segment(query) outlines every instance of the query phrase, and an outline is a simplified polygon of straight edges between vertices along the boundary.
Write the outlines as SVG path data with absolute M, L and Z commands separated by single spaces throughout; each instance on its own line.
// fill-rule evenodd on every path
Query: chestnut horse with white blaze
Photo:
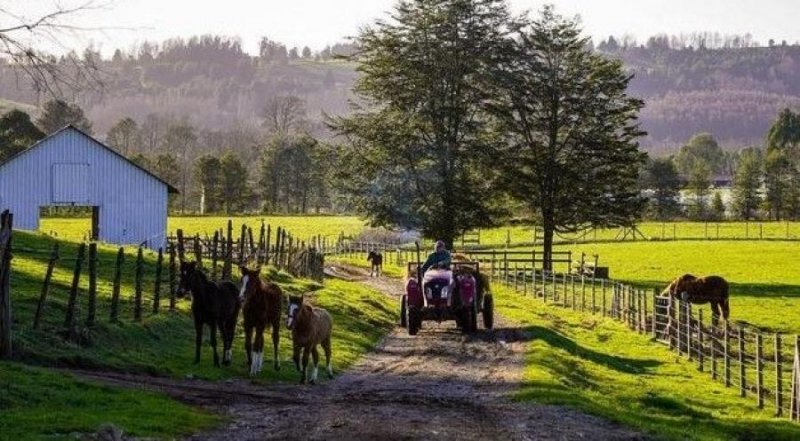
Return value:
M 307 369 L 310 353 L 313 358 L 313 368 L 310 383 L 315 384 L 317 380 L 319 359 L 317 345 L 321 345 L 325 354 L 328 377 L 333 379 L 333 372 L 331 362 L 331 338 L 333 322 L 329 313 L 321 308 L 316 308 L 304 303 L 304 296 L 290 296 L 287 314 L 287 327 L 292 331 L 293 347 L 293 360 L 297 369 L 302 373 L 300 384 L 305 384 L 307 376 Z M 302 367 L 300 363 L 300 353 L 302 349 Z
M 272 329 L 273 355 L 275 371 L 280 370 L 279 348 L 280 332 L 280 319 L 283 294 L 281 288 L 276 284 L 260 279 L 260 269 L 250 270 L 243 266 L 239 268 L 242 275 L 239 298 L 243 305 L 242 310 L 244 318 L 245 339 L 245 348 L 251 375 L 256 375 L 262 370 L 263 364 L 264 342 L 264 331 L 269 325 Z M 255 340 L 253 343 L 253 335 L 255 331 Z

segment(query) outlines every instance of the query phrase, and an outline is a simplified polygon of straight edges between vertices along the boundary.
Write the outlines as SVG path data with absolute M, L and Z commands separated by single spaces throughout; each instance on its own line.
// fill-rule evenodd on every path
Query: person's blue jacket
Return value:
M 421 268 L 423 275 L 430 267 L 438 265 L 443 266 L 449 268 L 451 264 L 451 256 L 449 251 L 445 250 L 442 250 L 431 253 Z

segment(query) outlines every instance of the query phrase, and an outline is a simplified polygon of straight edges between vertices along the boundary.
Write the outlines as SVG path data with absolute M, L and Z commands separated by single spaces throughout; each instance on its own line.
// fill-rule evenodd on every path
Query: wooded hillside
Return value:
M 85 109 L 98 134 L 103 135 L 120 119 L 127 116 L 141 122 L 152 113 L 167 119 L 187 119 L 201 128 L 223 130 L 237 126 L 258 124 L 265 104 L 271 97 L 293 95 L 305 100 L 308 118 L 315 124 L 315 135 L 325 137 L 327 132 L 321 124 L 323 112 L 335 115 L 347 113 L 351 87 L 356 77 L 354 66 L 334 58 L 353 49 L 347 45 L 337 45 L 314 53 L 308 48 L 287 48 L 278 42 L 262 40 L 260 55 L 252 56 L 243 52 L 238 40 L 215 36 L 204 36 L 183 40 L 171 40 L 158 44 L 146 43 L 127 52 L 117 51 L 111 59 L 102 60 L 96 52 L 88 49 L 83 55 L 97 60 L 107 77 L 105 93 L 82 93 L 75 97 L 78 104 Z M 645 99 L 646 105 L 642 113 L 643 128 L 649 133 L 643 144 L 649 150 L 657 152 L 674 150 L 697 132 L 711 132 L 726 150 L 763 143 L 766 131 L 782 108 L 800 108 L 800 46 L 777 44 L 767 47 L 756 47 L 746 38 L 707 43 L 663 36 L 651 38 L 646 44 L 611 39 L 600 42 L 596 50 L 624 61 L 626 68 L 636 76 L 631 84 L 633 93 Z M 46 100 L 5 67 L 0 66 L 0 98 L 16 103 L 39 105 Z

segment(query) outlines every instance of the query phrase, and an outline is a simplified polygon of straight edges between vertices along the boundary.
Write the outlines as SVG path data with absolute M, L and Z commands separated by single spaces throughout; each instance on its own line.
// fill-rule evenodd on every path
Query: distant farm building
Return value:
M 91 239 L 118 244 L 141 244 L 153 248 L 161 247 L 165 241 L 168 212 L 168 193 L 178 193 L 175 188 L 75 127 L 66 126 L 0 165 L 0 210 L 9 209 L 14 215 L 14 227 L 23 230 L 38 230 L 41 208 L 60 206 L 89 207 L 92 213 Z

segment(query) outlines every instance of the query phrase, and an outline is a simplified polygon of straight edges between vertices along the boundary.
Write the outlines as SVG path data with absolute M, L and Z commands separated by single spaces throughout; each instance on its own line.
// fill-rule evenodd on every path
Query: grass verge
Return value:
M 517 395 L 518 400 L 569 406 L 667 439 L 726 440 L 790 440 L 800 438 L 800 425 L 774 418 L 772 411 L 756 409 L 755 400 L 739 398 L 737 392 L 712 381 L 706 373 L 699 373 L 694 365 L 678 357 L 665 348 L 611 320 L 546 305 L 537 299 L 522 296 L 505 287 L 495 286 L 495 303 L 498 313 L 518 324 L 528 340 L 527 347 L 525 381 Z
M 77 379 L 62 372 L 51 372 L 45 369 L 25 366 L 17 363 L 0 363 L 0 439 L 7 440 L 75 439 L 75 434 L 96 432 L 101 425 L 111 424 L 123 430 L 125 434 L 140 437 L 173 438 L 206 429 L 219 422 L 220 418 L 177 402 L 159 394 L 100 385 Z

